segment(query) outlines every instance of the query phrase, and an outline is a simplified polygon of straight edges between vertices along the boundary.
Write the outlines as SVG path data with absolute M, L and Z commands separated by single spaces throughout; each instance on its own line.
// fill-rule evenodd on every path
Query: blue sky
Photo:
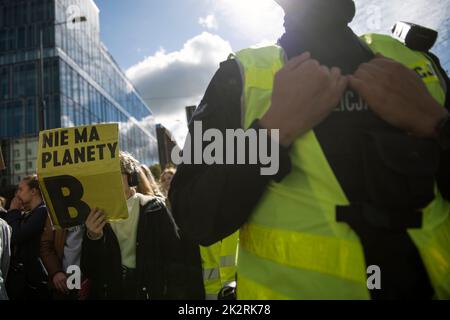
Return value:
M 230 28 L 229 24 L 233 22 L 238 8 L 249 8 L 259 1 L 268 3 L 271 8 L 279 11 L 277 16 L 282 18 L 282 11 L 270 0 L 241 0 L 244 4 L 238 4 L 236 9 L 229 8 L 228 12 L 214 13 L 215 19 L 222 19 L 216 28 L 208 28 L 201 25 L 198 20 L 212 14 L 223 6 L 233 6 L 234 0 L 216 1 L 224 4 L 217 5 L 211 0 L 96 0 L 95 1 L 100 10 L 101 28 L 102 39 L 113 54 L 116 60 L 122 68 L 126 69 L 139 62 L 147 56 L 153 55 L 161 46 L 168 52 L 179 50 L 185 42 L 204 31 L 209 30 L 230 42 L 234 48 L 238 49 L 253 45 L 252 41 L 265 40 L 264 37 L 268 32 L 259 37 L 252 34 L 247 35 L 235 32 L 235 28 Z M 273 28 L 275 32 L 282 33 L 281 21 Z
M 146 56 L 153 55 L 161 46 L 170 51 L 178 50 L 185 40 L 193 37 L 201 32 L 202 28 L 197 22 L 198 17 L 204 15 L 202 8 L 195 5 L 196 0 L 166 0 L 162 1 L 146 0 L 95 0 L 101 12 L 101 32 L 102 40 L 108 47 L 121 67 L 126 69 L 139 62 Z
M 186 132 L 184 106 L 198 104 L 211 78 L 221 62 L 232 52 L 255 44 L 272 43 L 283 33 L 283 13 L 273 0 L 94 0 L 100 9 L 100 24 L 102 40 L 119 64 L 139 90 L 142 96 L 157 116 L 157 122 L 162 123 L 174 132 L 180 143 Z M 436 29 L 440 32 L 439 44 L 434 48 L 448 70 L 450 65 L 450 0 L 392 0 L 388 1 L 370 0 L 355 0 L 357 7 L 357 15 L 351 27 L 359 34 L 369 32 L 388 33 L 395 22 L 400 20 L 413 22 Z

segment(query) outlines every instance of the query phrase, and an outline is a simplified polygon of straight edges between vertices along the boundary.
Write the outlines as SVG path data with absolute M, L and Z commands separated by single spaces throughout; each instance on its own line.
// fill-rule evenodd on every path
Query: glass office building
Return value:
M 121 149 L 131 153 L 144 163 L 151 164 L 158 161 L 158 154 L 154 119 L 151 110 L 143 101 L 133 86 L 100 40 L 99 11 L 93 0 L 0 0 L 0 138 L 5 159 L 8 165 L 7 175 L 2 175 L 1 186 L 16 184 L 21 177 L 35 171 L 37 137 L 39 125 L 39 106 L 41 99 L 40 47 L 41 31 L 43 42 L 44 69 L 43 76 L 44 92 L 45 128 L 54 128 L 113 122 L 120 122 L 120 139 Z

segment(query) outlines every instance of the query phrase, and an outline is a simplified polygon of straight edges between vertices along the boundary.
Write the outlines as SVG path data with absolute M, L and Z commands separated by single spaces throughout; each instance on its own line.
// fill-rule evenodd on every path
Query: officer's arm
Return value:
M 176 222 L 183 232 L 194 241 L 206 246 L 223 239 L 237 230 L 246 222 L 252 210 L 260 199 L 269 183 L 274 177 L 260 175 L 261 165 L 227 165 L 183 164 L 178 167 L 177 173 L 172 182 L 169 196 Z M 225 129 L 241 129 L 241 103 L 242 83 L 237 65 L 233 60 L 223 63 L 211 82 L 202 101 L 189 126 L 191 138 L 191 150 L 194 150 L 194 141 L 202 137 L 195 137 L 194 126 L 194 121 L 201 121 L 203 130 L 214 128 L 220 130 L 225 138 Z M 276 179 L 281 180 L 290 170 L 290 162 L 287 149 L 280 148 L 280 169 Z M 228 151 L 224 149 L 224 160 Z

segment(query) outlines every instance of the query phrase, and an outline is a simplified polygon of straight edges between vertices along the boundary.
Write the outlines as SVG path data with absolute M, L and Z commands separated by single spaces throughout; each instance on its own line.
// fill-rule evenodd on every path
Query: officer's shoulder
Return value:
M 216 74 L 217 77 L 224 76 L 229 76 L 233 74 L 234 72 L 238 70 L 238 67 L 236 59 L 234 57 L 230 57 L 230 58 L 220 63 L 220 66 Z
M 211 82 L 209 89 L 215 90 L 219 90 L 220 92 L 227 91 L 234 91 L 240 88 L 241 84 L 241 75 L 240 68 L 236 60 L 232 58 L 230 58 L 220 63 L 220 67 L 214 76 Z
M 284 59 L 284 51 L 281 46 L 274 44 L 273 45 L 255 46 L 238 51 L 233 57 L 239 61 L 243 62 L 247 65 L 253 65 L 256 67 L 261 66 L 265 66 L 281 59 Z
M 395 45 L 407 48 L 403 43 L 396 38 L 392 36 L 387 34 L 371 33 L 366 33 L 359 37 L 368 45 L 375 44 L 381 45 L 386 44 L 391 45 L 395 44 Z
M 238 57 L 242 55 L 250 54 L 252 55 L 259 54 L 263 55 L 272 54 L 278 54 L 282 49 L 279 45 L 273 44 L 269 45 L 258 45 L 243 49 L 242 49 L 238 51 L 234 54 L 230 56 L 230 58 L 234 58 Z

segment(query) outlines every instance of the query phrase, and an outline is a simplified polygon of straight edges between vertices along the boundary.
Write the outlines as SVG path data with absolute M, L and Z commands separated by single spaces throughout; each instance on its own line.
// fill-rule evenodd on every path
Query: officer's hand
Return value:
M 436 135 L 436 128 L 439 122 L 446 116 L 447 112 L 429 93 L 426 87 L 417 74 L 400 63 L 377 54 L 376 58 L 369 62 L 361 65 L 353 76 L 350 76 L 350 86 L 364 98 L 374 112 L 385 121 L 394 126 L 420 137 L 432 137 Z
M 85 223 L 87 229 L 87 233 L 88 237 L 92 240 L 99 240 L 103 235 L 103 229 L 107 222 L 104 213 L 100 209 L 96 208 L 92 209 Z
M 310 53 L 304 53 L 288 62 L 276 75 L 272 97 L 272 105 L 266 114 L 261 118 L 260 125 L 268 129 L 280 129 L 280 142 L 282 145 L 289 146 L 298 138 L 310 130 L 326 118 L 337 105 L 348 84 L 348 78 L 342 75 L 339 68 L 334 68 L 330 69 L 325 66 L 321 66 L 318 61 L 311 59 Z

